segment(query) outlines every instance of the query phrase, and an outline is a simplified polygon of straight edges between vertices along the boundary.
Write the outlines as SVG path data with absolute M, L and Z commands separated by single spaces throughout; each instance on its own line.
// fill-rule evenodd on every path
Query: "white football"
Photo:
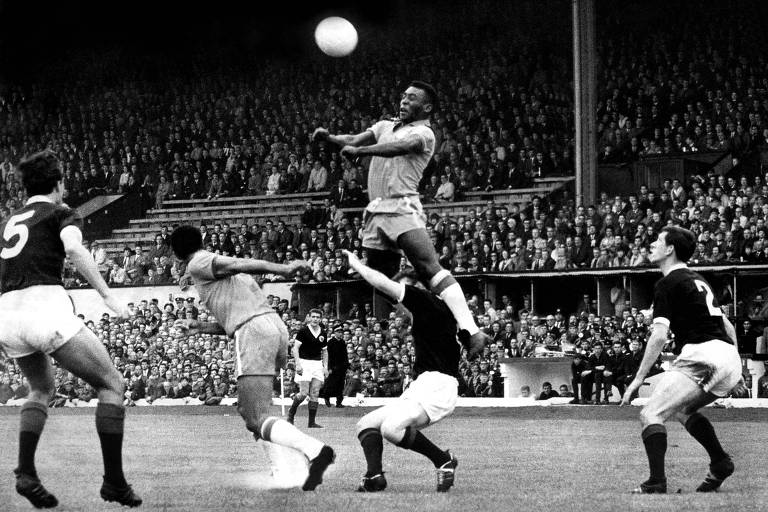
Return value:
M 333 57 L 343 57 L 349 55 L 356 48 L 358 41 L 358 35 L 356 29 L 349 21 L 344 18 L 334 16 L 326 18 L 319 23 L 315 30 L 315 40 L 319 48 L 326 54 Z

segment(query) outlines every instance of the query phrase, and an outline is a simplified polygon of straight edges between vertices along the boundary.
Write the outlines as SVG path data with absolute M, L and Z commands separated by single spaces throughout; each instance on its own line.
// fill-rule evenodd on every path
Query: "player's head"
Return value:
M 171 247 L 176 257 L 182 260 L 186 260 L 192 255 L 203 248 L 203 243 L 201 234 L 198 228 L 188 225 L 183 225 L 176 228 L 172 233 L 170 237 L 170 241 Z
M 415 270 L 411 267 L 407 267 L 396 274 L 392 279 L 393 281 L 407 285 L 416 286 L 416 287 L 425 288 L 422 282 L 420 281 L 419 276 Z
M 649 256 L 650 261 L 654 263 L 659 263 L 668 259 L 676 260 L 684 263 L 688 261 L 693 254 L 696 246 L 696 237 L 691 231 L 677 226 L 667 226 L 661 230 L 656 241 L 651 244 L 651 252 Z
M 311 309 L 308 316 L 309 322 L 311 325 L 316 326 L 319 324 L 322 318 L 322 313 L 320 309 Z
M 63 199 L 64 188 L 63 183 L 63 174 L 59 159 L 53 151 L 47 149 L 34 154 L 24 159 L 19 163 L 18 167 L 24 187 L 28 196 L 39 195 L 47 195 L 55 193 L 54 200 L 59 204 Z
M 422 81 L 412 81 L 407 88 L 401 97 L 399 115 L 400 120 L 405 123 L 428 118 L 431 114 L 437 110 L 438 104 L 438 100 L 436 91 L 432 85 Z

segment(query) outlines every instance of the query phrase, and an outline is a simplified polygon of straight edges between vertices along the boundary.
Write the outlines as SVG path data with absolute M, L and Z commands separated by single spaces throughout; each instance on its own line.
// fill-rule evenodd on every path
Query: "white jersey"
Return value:
M 253 317 L 274 312 L 268 303 L 261 289 L 252 276 L 245 274 L 238 274 L 221 277 L 216 277 L 213 272 L 213 266 L 216 255 L 207 251 L 202 250 L 195 253 L 189 263 L 188 268 L 202 303 L 207 307 L 229 335 L 233 335 L 238 328 Z
M 436 141 L 434 133 L 428 119 L 417 121 L 404 125 L 392 120 L 381 120 L 368 129 L 374 134 L 377 143 L 387 143 L 400 141 L 415 136 L 422 139 L 422 148 L 421 152 L 392 157 L 384 157 L 374 156 L 371 160 L 368 178 L 368 190 L 370 202 L 367 208 L 370 212 L 387 213 L 400 213 L 398 198 L 413 196 L 418 200 L 418 185 L 428 164 L 434 153 Z

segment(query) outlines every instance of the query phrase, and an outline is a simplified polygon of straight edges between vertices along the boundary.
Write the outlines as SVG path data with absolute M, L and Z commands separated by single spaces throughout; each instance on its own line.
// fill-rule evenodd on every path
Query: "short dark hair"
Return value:
M 309 315 L 316 314 L 322 317 L 322 312 L 320 309 L 314 308 L 309 311 Z
M 696 237 L 690 230 L 677 226 L 667 226 L 661 229 L 660 233 L 666 233 L 665 241 L 667 245 L 672 245 L 675 250 L 675 254 L 678 259 L 683 262 L 687 262 L 693 254 L 696 247 Z
M 63 175 L 59 159 L 52 150 L 46 149 L 30 156 L 24 159 L 19 163 L 18 168 L 21 175 L 22 182 L 29 196 L 36 195 L 43 195 L 51 193 L 54 189 L 59 181 L 63 180 Z
M 192 254 L 203 248 L 202 236 L 198 228 L 188 225 L 183 225 L 176 228 L 172 233 L 170 237 L 170 244 L 173 251 L 178 258 L 184 260 Z
M 436 89 L 430 84 L 426 82 L 418 80 L 413 80 L 415 81 L 410 82 L 409 86 L 417 88 L 423 90 L 426 94 L 428 102 L 433 105 L 433 112 L 437 111 L 439 107 L 438 95 Z

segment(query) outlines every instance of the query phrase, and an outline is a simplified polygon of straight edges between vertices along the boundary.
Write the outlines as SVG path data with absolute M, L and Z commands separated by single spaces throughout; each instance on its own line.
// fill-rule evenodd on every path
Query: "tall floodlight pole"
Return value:
M 596 73 L 597 66 L 595 0 L 572 0 L 573 36 L 575 128 L 575 180 L 577 204 L 585 205 L 594 204 L 597 198 L 597 177 L 596 98 L 597 94 Z

